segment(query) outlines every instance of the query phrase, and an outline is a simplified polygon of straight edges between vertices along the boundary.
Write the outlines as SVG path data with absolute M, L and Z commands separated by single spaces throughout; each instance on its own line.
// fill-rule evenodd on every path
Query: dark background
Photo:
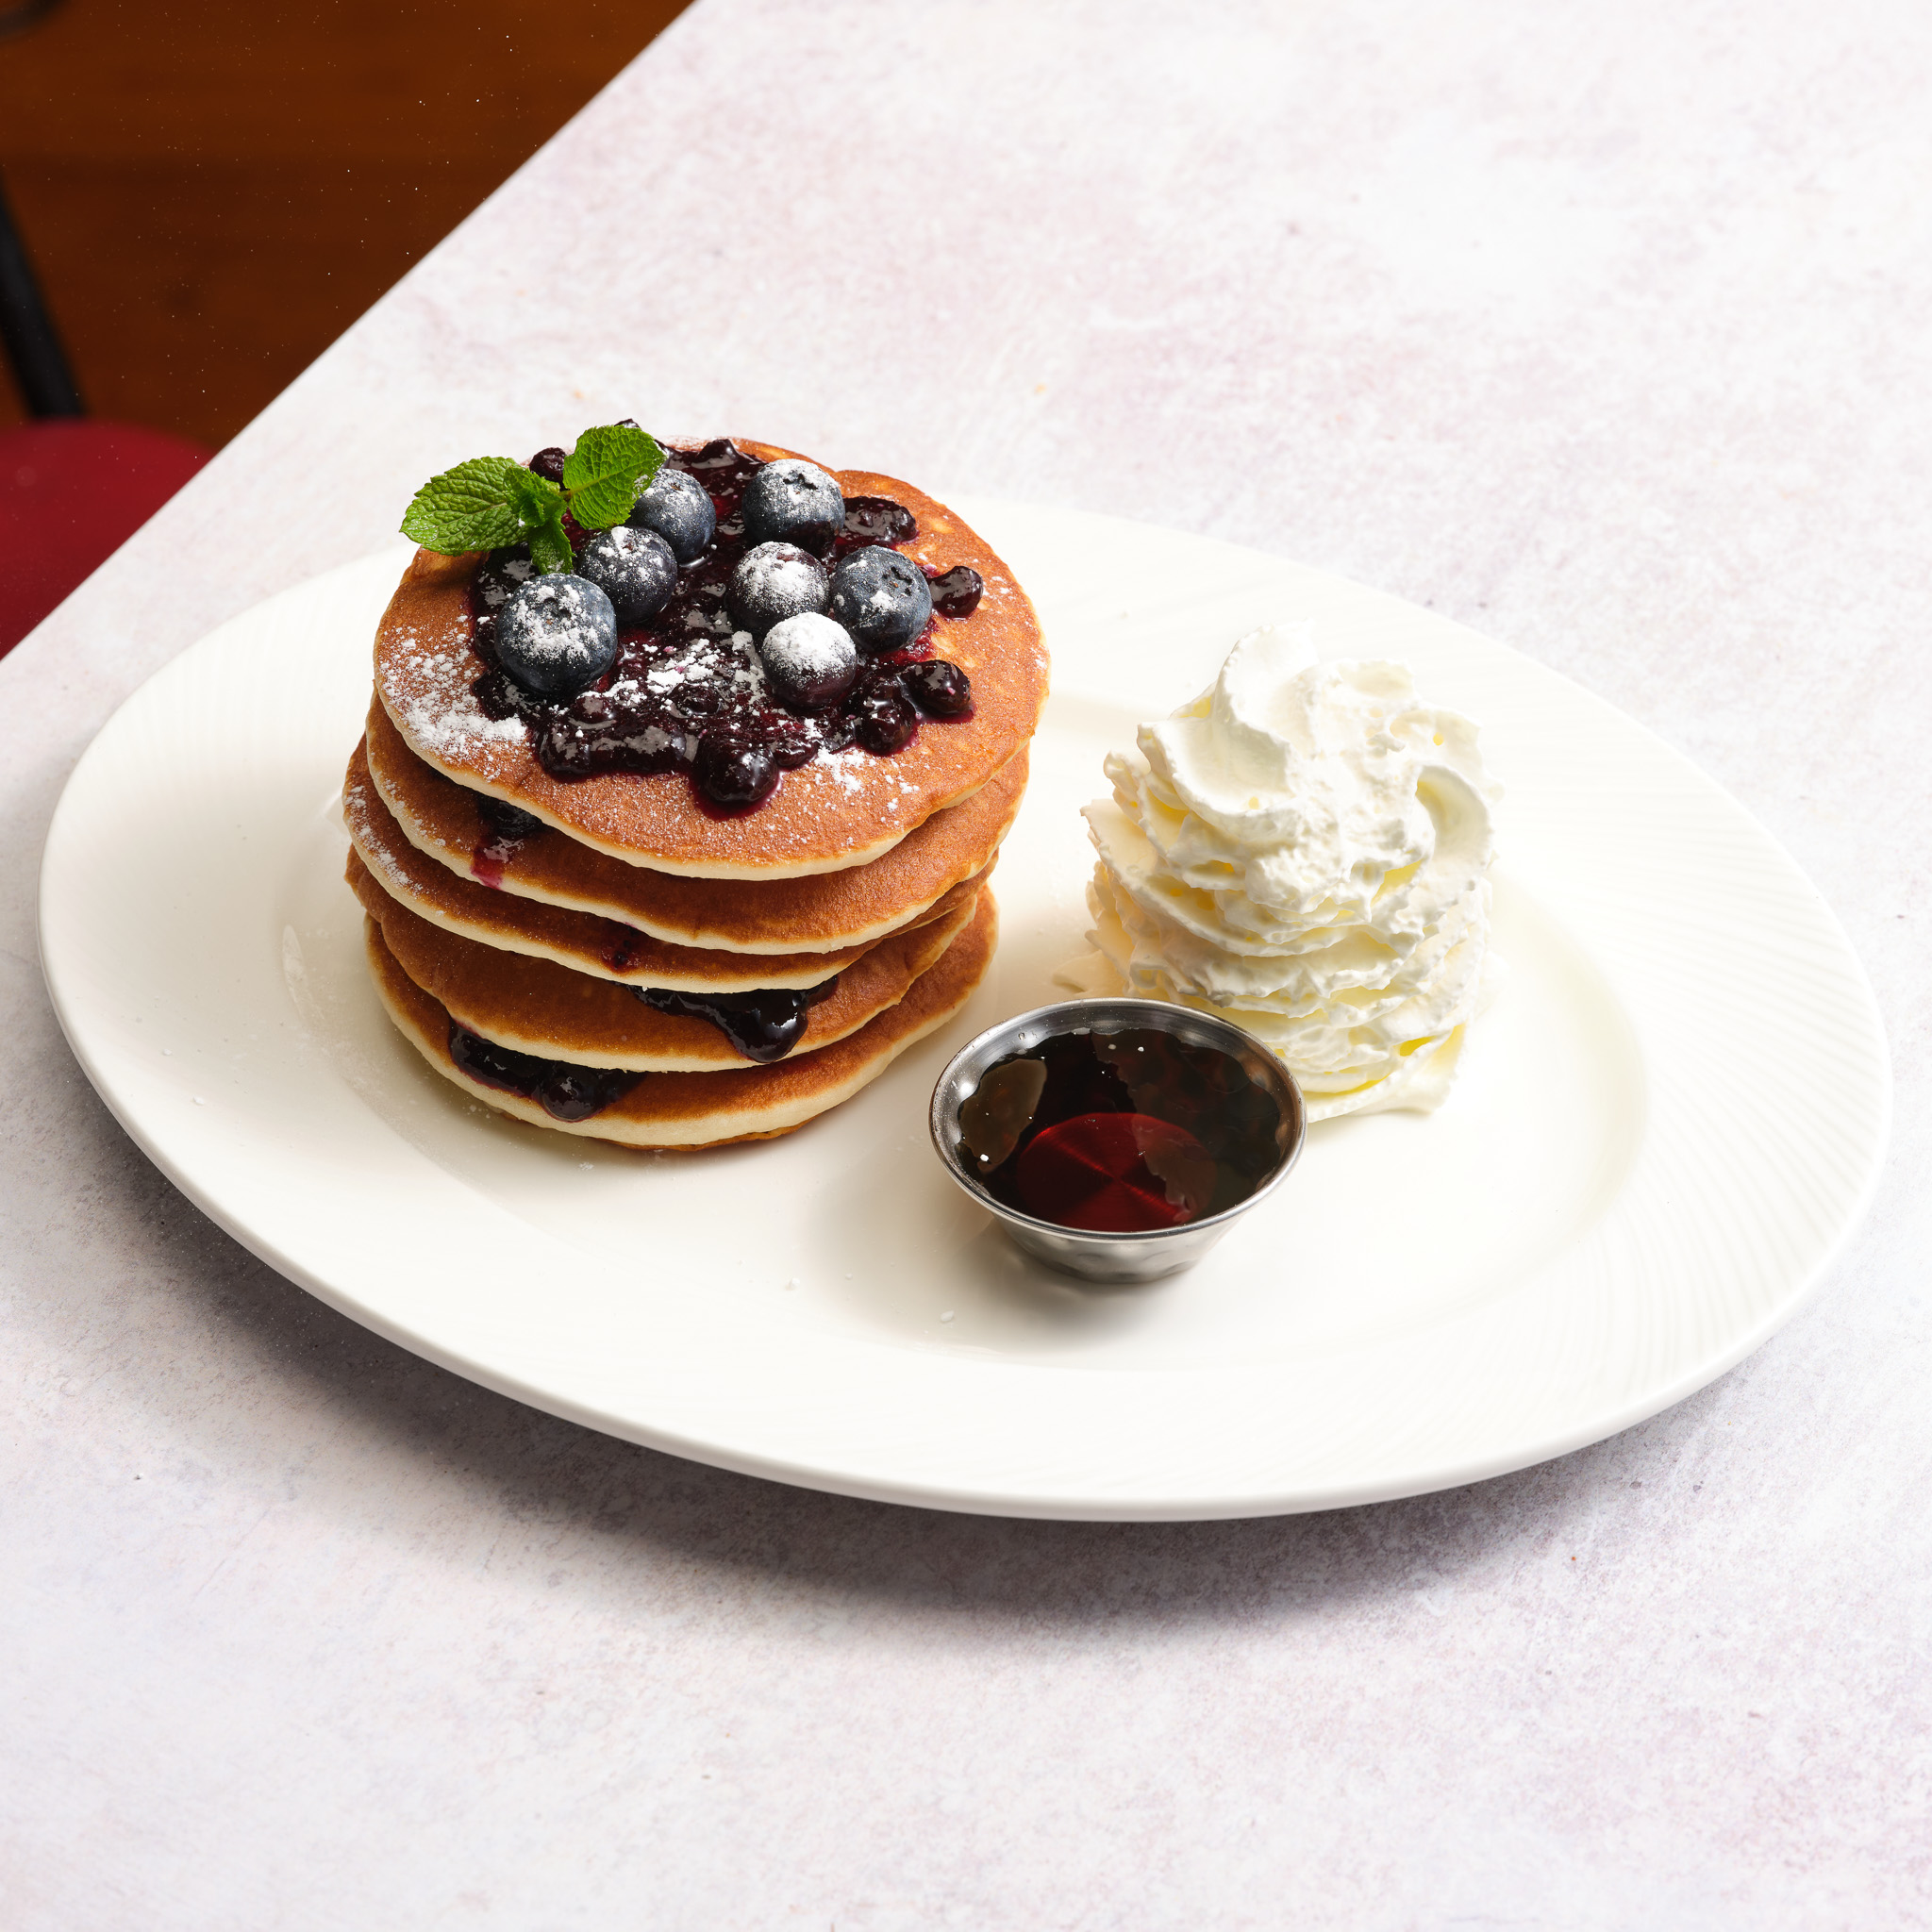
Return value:
M 582 0 L 546 8 L 496 0 L 352 0 L 249 8 L 229 0 L 71 0 L 0 43 L 0 174 L 89 409 L 218 445 L 231 437 L 682 10 L 682 0 Z M 23 419 L 20 398 L 0 361 L 0 428 Z

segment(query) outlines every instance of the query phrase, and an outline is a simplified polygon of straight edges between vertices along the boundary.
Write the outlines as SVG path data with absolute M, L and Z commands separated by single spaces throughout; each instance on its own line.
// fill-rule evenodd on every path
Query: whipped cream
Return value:
M 1138 752 L 1110 754 L 1105 767 L 1115 793 L 1085 810 L 1100 860 L 1089 891 L 1091 951 L 1055 976 L 1076 991 L 1152 997 L 1216 1012 L 1243 1027 L 1280 1058 L 1303 1088 L 1311 1119 L 1394 1108 L 1434 1109 L 1447 1094 L 1467 1024 L 1483 1002 L 1493 972 L 1489 948 L 1493 785 L 1484 769 L 1472 722 L 1420 699 L 1407 667 L 1391 662 L 1318 662 L 1308 625 L 1263 627 L 1238 641 L 1211 690 L 1166 721 L 1141 727 Z

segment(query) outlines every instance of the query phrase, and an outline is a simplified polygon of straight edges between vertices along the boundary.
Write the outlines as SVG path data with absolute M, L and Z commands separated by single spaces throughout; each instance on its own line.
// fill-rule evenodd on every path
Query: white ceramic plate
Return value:
M 859 1495 L 999 1513 L 1111 1519 L 1256 1515 L 1401 1496 L 1522 1467 L 1617 1432 L 1710 1381 L 1788 1320 L 1856 1224 L 1875 1181 L 1890 1118 L 1889 1061 L 1868 982 L 1820 895 L 1745 812 L 1656 738 L 1562 678 L 1450 622 L 1330 576 L 1232 547 L 1074 513 L 961 504 L 1034 593 L 1055 655 L 1055 695 L 1036 746 L 1032 790 L 995 878 L 1006 935 L 994 971 L 963 1015 L 851 1105 L 790 1139 L 698 1157 L 638 1156 L 508 1123 L 433 1074 L 390 1027 L 366 979 L 335 798 L 368 701 L 370 636 L 407 554 L 399 549 L 303 584 L 221 627 L 131 697 L 76 768 L 50 831 L 42 877 L 42 959 L 61 1021 L 81 1063 L 128 1132 L 188 1195 L 265 1260 L 358 1321 L 466 1376 L 594 1427 L 720 1465 Z M 1026 1262 L 942 1174 L 925 1141 L 925 1098 L 945 1058 L 984 1024 L 1051 997 L 1050 970 L 1079 947 L 1090 853 L 1076 808 L 1102 790 L 1101 755 L 1205 686 L 1234 638 L 1259 621 L 1312 616 L 1325 656 L 1407 658 L 1425 693 L 1480 720 L 1490 766 L 1504 782 L 1495 934 L 1511 976 L 1472 1035 L 1455 1094 L 1437 1115 L 1349 1119 L 1315 1127 L 1298 1174 L 1193 1273 L 1134 1291 L 1082 1290 Z

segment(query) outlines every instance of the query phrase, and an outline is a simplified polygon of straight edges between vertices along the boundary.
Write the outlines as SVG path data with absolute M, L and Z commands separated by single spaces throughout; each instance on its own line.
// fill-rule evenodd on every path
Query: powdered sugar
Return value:
M 492 720 L 481 709 L 471 689 L 471 663 L 466 641 L 454 648 L 426 643 L 415 633 L 406 633 L 377 665 L 383 701 L 414 748 L 431 758 L 457 760 L 468 753 L 491 747 L 519 748 L 528 743 L 529 732 L 522 719 L 513 715 Z

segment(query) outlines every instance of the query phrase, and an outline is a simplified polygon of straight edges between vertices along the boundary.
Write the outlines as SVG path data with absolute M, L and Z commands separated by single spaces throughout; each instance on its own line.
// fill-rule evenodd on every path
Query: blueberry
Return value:
M 808 610 L 786 619 L 771 627 L 757 648 L 769 689 L 791 712 L 806 713 L 824 709 L 841 699 L 852 687 L 860 666 L 857 648 L 845 629 L 830 618 Z
M 567 696 L 586 689 L 610 668 L 618 652 L 617 619 L 610 598 L 597 586 L 577 575 L 558 573 L 541 575 L 528 581 L 508 599 L 497 617 L 493 643 L 502 669 L 527 691 L 547 696 Z
M 750 476 L 743 492 L 741 513 L 747 541 L 754 544 L 781 541 L 815 552 L 824 551 L 844 524 L 844 501 L 840 485 L 827 472 L 800 458 L 782 458 L 763 465 Z
M 832 577 L 830 611 L 849 631 L 861 650 L 874 655 L 908 643 L 924 629 L 931 615 L 932 604 L 927 580 L 915 563 L 891 550 L 874 546 L 855 551 L 839 564 Z
M 974 706 L 970 680 L 960 667 L 941 659 L 931 659 L 908 665 L 900 674 L 899 684 L 919 709 L 928 715 L 941 718 L 959 718 L 971 713 Z
M 691 563 L 712 541 L 716 521 L 712 500 L 703 485 L 688 473 L 668 467 L 661 468 L 648 488 L 639 496 L 626 523 L 632 527 L 654 530 L 666 541 L 679 563 Z
M 962 619 L 971 616 L 977 608 L 984 591 L 984 578 L 972 567 L 961 564 L 932 580 L 930 589 L 936 609 L 946 618 Z
M 746 552 L 734 570 L 729 584 L 729 604 L 734 620 L 757 638 L 783 620 L 803 612 L 824 612 L 830 598 L 830 582 L 822 565 L 811 556 L 789 543 L 769 541 Z
M 676 585 L 678 563 L 667 541 L 654 530 L 622 525 L 597 534 L 584 549 L 576 564 L 577 575 L 606 591 L 621 624 L 639 626 L 662 608 Z
M 747 810 L 762 802 L 777 784 L 781 772 L 768 746 L 744 741 L 727 730 L 714 727 L 700 740 L 691 773 L 699 791 L 713 804 L 727 810 Z
M 862 748 L 880 757 L 895 753 L 910 742 L 918 728 L 918 715 L 909 703 L 888 686 L 870 692 L 859 704 L 855 735 Z
M 625 1070 L 591 1068 L 558 1060 L 544 1063 L 544 1072 L 530 1094 L 553 1118 L 572 1124 L 590 1118 L 625 1096 L 642 1076 Z

